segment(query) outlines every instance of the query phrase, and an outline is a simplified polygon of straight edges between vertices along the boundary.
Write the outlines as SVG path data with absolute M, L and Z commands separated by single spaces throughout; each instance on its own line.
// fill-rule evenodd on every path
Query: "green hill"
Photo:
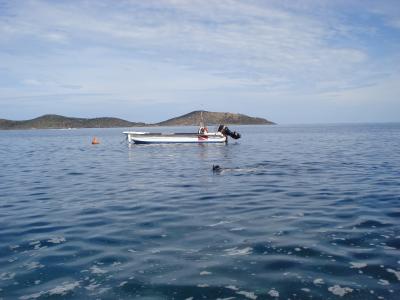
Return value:
M 34 119 L 21 121 L 15 121 L 0 119 L 0 129 L 52 129 L 75 128 L 100 128 L 119 127 L 123 127 L 144 126 L 144 123 L 130 122 L 122 119 L 106 117 L 98 118 L 93 118 L 89 119 L 85 118 L 74 118 L 57 115 L 53 115 L 44 115 L 40 117 Z
M 252 117 L 242 114 L 222 112 L 196 111 L 194 111 L 187 114 L 174 118 L 158 123 L 155 125 L 164 126 L 181 126 L 198 125 L 201 120 L 201 114 L 203 119 L 206 124 L 225 124 L 248 125 L 269 125 L 276 124 L 268 120 L 262 118 Z
M 199 125 L 202 115 L 205 123 L 209 125 L 216 124 L 228 124 L 245 125 L 249 124 L 260 125 L 270 125 L 275 123 L 262 118 L 251 117 L 246 115 L 222 112 L 194 111 L 193 112 L 174 118 L 161 122 L 153 124 L 148 124 L 140 122 L 131 122 L 123 119 L 107 117 L 95 118 L 76 118 L 50 114 L 29 120 L 19 121 L 0 119 L 0 129 L 54 129 L 77 128 L 100 128 L 123 127 L 159 126 L 182 126 Z

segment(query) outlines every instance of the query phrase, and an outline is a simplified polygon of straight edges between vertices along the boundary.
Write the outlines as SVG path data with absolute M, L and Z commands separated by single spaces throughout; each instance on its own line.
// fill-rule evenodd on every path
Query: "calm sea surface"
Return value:
M 360 125 L 266 126 L 229 126 L 243 134 L 243 139 L 224 145 L 134 145 L 130 147 L 123 140 L 122 129 L 0 131 L 0 299 L 132 299 L 400 299 L 400 124 Z M 188 131 L 187 128 L 158 128 L 148 130 Z M 213 173 L 212 164 L 219 164 L 223 169 L 218 173 Z M 101 145 L 90 145 L 93 135 L 100 139 Z

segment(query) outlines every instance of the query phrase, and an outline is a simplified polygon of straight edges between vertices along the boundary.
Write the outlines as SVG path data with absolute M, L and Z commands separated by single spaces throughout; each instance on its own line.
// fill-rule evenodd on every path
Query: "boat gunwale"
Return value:
M 122 132 L 127 135 L 141 137 L 141 138 L 146 137 L 221 137 L 221 138 L 225 136 L 221 133 L 219 132 L 211 133 L 205 133 L 201 134 L 197 133 L 158 133 L 138 132 Z

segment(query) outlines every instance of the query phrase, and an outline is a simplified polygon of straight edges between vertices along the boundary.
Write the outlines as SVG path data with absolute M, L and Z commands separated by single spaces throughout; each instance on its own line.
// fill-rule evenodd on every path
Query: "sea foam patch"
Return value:
M 66 240 L 64 237 L 54 237 L 48 240 L 47 241 L 47 242 L 55 244 L 59 244 L 67 241 Z
M 4 272 L 0 274 L 0 280 L 10 280 L 14 278 L 16 274 L 17 273 L 11 272 Z
M 389 281 L 383 279 L 379 279 L 378 284 L 385 286 L 386 286 L 390 284 Z
M 213 273 L 208 271 L 207 271 L 204 271 L 200 272 L 201 277 L 202 276 L 210 275 Z
M 273 289 L 271 289 L 268 293 L 271 297 L 278 298 L 279 296 L 279 292 L 277 290 Z
M 317 278 L 312 282 L 316 285 L 320 285 L 324 284 L 324 280 L 321 278 Z
M 89 291 L 93 291 L 100 287 L 102 285 L 97 283 L 97 282 L 91 282 L 90 284 L 85 287 L 85 289 Z
M 258 298 L 257 297 L 254 293 L 255 292 L 241 291 L 237 291 L 236 294 L 241 295 L 242 295 L 247 298 L 250 299 L 254 300 Z
M 364 268 L 368 265 L 366 263 L 358 262 L 350 262 L 351 266 L 351 268 L 359 269 Z
M 65 295 L 76 288 L 80 286 L 79 280 L 71 283 L 67 282 L 62 283 L 62 285 L 58 286 L 48 291 L 48 294 L 51 295 Z
M 33 261 L 33 262 L 25 264 L 24 266 L 25 266 L 27 270 L 31 270 L 43 268 L 44 266 L 45 265 L 38 263 L 40 262 Z
M 332 292 L 335 295 L 342 297 L 348 293 L 350 293 L 354 290 L 352 288 L 346 287 L 342 287 L 339 285 L 335 285 L 333 286 L 328 288 L 328 291 Z
M 253 248 L 249 247 L 242 248 L 234 247 L 235 248 L 226 249 L 224 250 L 228 256 L 235 256 L 248 255 L 252 253 Z
M 229 224 L 233 222 L 234 221 L 221 221 L 216 223 L 208 225 L 210 227 L 214 227 L 226 224 Z
M 91 273 L 94 274 L 98 274 L 96 275 L 103 274 L 107 273 L 107 271 L 102 269 L 97 266 L 92 266 L 90 269 Z
M 25 300 L 36 299 L 43 296 L 51 296 L 58 295 L 63 296 L 69 293 L 76 288 L 80 286 L 80 282 L 78 281 L 74 281 L 76 282 L 64 282 L 60 285 L 55 287 L 54 288 L 47 291 L 42 291 L 29 295 L 25 295 L 18 298 L 21 300 Z

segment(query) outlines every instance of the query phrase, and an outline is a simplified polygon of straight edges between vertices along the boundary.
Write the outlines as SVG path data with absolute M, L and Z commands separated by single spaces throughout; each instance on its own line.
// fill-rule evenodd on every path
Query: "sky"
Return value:
M 400 1 L 396 0 L 296 0 L 145 0 L 96 0 L 90 1 L 0 0 L 0 118 L 19 120 L 28 119 L 49 113 L 77 117 L 119 117 L 132 121 L 157 122 L 195 110 L 203 110 L 242 113 L 271 120 L 281 124 L 355 122 L 400 122 Z

